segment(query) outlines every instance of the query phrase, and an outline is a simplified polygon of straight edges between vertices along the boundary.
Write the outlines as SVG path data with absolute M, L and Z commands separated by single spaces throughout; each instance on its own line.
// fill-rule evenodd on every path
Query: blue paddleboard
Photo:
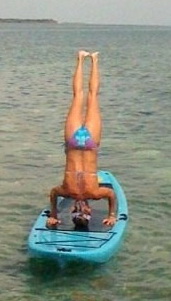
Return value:
M 102 223 L 103 218 L 107 217 L 108 207 L 108 203 L 104 200 L 94 201 L 90 199 L 90 205 L 92 208 L 92 218 L 90 222 L 88 230 L 81 231 L 75 230 L 70 215 L 70 207 L 73 203 L 73 199 L 58 198 L 58 206 L 60 211 L 59 215 L 62 220 L 62 224 L 55 229 L 48 229 L 46 226 L 46 222 L 49 211 L 47 207 L 41 212 L 31 230 L 28 240 L 28 248 L 31 256 L 48 258 L 67 261 L 80 260 L 97 263 L 103 263 L 109 260 L 118 250 L 123 240 L 123 237 L 126 229 L 128 218 L 128 212 L 127 201 L 123 189 L 114 176 L 109 171 L 99 171 L 98 174 L 99 185 L 112 188 L 115 192 L 117 199 L 117 218 L 118 220 L 113 227 L 104 226 Z

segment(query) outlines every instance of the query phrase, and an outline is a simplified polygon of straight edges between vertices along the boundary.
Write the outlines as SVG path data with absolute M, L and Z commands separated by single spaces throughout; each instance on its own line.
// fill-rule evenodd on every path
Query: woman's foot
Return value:
M 90 56 L 90 53 L 86 51 L 82 50 L 81 49 L 78 53 L 78 57 L 79 59 L 83 59 L 88 56 Z
M 91 58 L 94 60 L 98 60 L 98 58 L 99 52 L 93 52 L 95 53 L 91 53 Z

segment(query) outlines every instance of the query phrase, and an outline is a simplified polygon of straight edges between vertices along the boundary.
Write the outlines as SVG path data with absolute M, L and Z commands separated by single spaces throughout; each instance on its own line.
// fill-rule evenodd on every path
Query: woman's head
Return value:
M 88 204 L 88 202 L 79 201 L 79 202 L 77 201 L 71 212 L 72 220 L 75 225 L 78 228 L 76 229 L 82 228 L 84 228 L 88 227 L 89 221 L 91 218 L 91 209 Z
M 78 216 L 73 218 L 72 220 L 75 225 L 76 227 L 77 225 L 77 228 L 89 227 L 88 226 L 89 221 L 84 217 L 80 215 Z

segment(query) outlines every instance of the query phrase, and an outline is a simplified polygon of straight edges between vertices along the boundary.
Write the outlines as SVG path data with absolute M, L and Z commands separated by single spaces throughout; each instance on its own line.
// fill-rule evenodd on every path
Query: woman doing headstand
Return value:
M 97 154 L 101 136 L 101 130 L 102 126 L 100 110 L 98 101 L 99 83 L 98 56 L 98 52 L 93 53 L 91 54 L 85 51 L 79 51 L 75 73 L 73 79 L 73 98 L 65 124 L 65 136 L 66 158 L 66 163 L 63 184 L 52 188 L 50 195 L 51 210 L 50 215 L 47 221 L 47 226 L 53 226 L 61 223 L 57 214 L 57 204 L 56 200 L 58 196 L 69 197 L 75 199 L 75 205 L 72 213 L 74 222 L 81 217 L 83 222 L 89 220 L 91 213 L 91 209 L 88 204 L 88 199 L 93 199 L 98 200 L 102 198 L 108 199 L 109 209 L 108 217 L 103 220 L 103 223 L 109 226 L 113 225 L 116 221 L 115 213 L 116 209 L 116 202 L 114 193 L 112 189 L 105 187 L 99 187 L 97 173 Z M 83 112 L 84 106 L 83 83 L 83 62 L 86 57 L 91 57 L 91 70 L 88 95 L 86 102 L 86 113 Z

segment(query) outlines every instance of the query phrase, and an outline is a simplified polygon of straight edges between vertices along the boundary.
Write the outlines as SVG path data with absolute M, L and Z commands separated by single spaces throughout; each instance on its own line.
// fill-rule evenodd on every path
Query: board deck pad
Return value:
M 110 227 L 104 226 L 102 222 L 104 218 L 106 218 L 108 214 L 108 203 L 106 199 L 101 199 L 99 200 L 89 200 L 89 204 L 92 209 L 91 218 L 89 222 L 88 231 L 103 231 L 101 232 L 107 231 L 111 228 Z M 74 200 L 68 198 L 66 199 L 63 198 L 59 203 L 58 208 L 59 212 L 58 216 L 61 220 L 61 224 L 56 227 L 56 230 L 71 230 L 73 231 L 75 226 L 73 222 L 72 223 L 71 212 L 71 208 L 74 204 Z M 43 215 L 44 213 L 46 216 L 46 212 L 49 212 L 45 210 L 44 211 Z

